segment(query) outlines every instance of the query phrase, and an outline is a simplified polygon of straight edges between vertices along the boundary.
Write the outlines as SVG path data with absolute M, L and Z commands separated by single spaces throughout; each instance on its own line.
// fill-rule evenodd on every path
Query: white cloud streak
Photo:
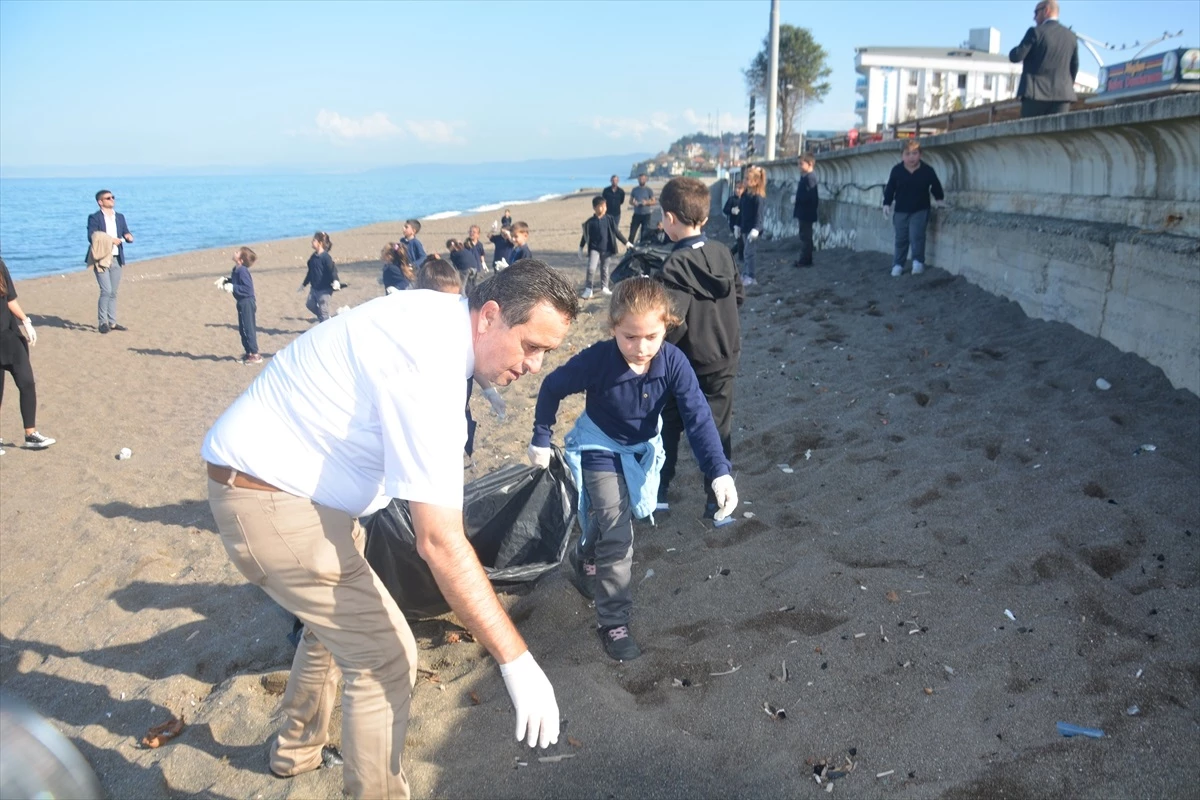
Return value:
M 322 108 L 316 115 L 316 125 L 319 132 L 335 139 L 346 141 L 368 139 L 384 139 L 393 137 L 402 133 L 401 129 L 396 125 L 382 112 L 377 112 L 357 118 L 349 117 Z

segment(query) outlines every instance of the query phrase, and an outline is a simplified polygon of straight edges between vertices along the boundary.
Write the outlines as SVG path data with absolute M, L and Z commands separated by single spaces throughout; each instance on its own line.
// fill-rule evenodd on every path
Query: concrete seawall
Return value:
M 962 130 L 923 139 L 923 159 L 937 170 L 947 194 L 947 208 L 933 212 L 926 261 L 1018 303 L 1029 316 L 1068 323 L 1160 366 L 1173 384 L 1200 395 L 1200 92 L 1138 103 Z M 820 155 L 816 168 L 821 188 L 821 219 L 838 241 L 852 241 L 855 248 L 892 252 L 893 230 L 881 213 L 883 187 L 892 166 L 898 162 L 902 142 L 890 141 Z M 780 238 L 798 232 L 791 213 L 798 173 L 795 161 L 762 163 L 768 173 L 767 231 Z

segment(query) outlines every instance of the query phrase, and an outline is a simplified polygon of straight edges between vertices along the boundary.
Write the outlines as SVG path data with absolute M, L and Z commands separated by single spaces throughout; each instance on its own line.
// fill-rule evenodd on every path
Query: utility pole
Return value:
M 779 34 L 779 0 L 771 0 L 770 29 L 769 41 L 770 45 L 768 74 L 767 81 L 767 93 L 766 160 L 775 160 L 778 88 Z

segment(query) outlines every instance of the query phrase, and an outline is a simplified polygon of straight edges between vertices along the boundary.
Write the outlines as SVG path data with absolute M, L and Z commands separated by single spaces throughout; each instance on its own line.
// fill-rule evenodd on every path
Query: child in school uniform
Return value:
M 564 439 L 566 457 L 580 489 L 579 519 L 583 533 L 574 548 L 569 549 L 570 578 L 584 597 L 595 599 L 597 631 L 606 655 L 616 660 L 630 660 L 642 654 L 629 629 L 632 607 L 632 518 L 649 516 L 655 508 L 659 470 L 663 459 L 659 417 L 669 395 L 675 397 L 700 467 L 710 481 L 719 505 L 716 520 L 726 519 L 737 505 L 737 493 L 712 416 L 687 358 L 678 348 L 664 341 L 668 327 L 678 323 L 663 285 L 646 277 L 620 281 L 611 298 L 609 318 L 614 337 L 583 350 L 543 380 L 535 410 L 534 430 L 527 457 L 534 466 L 548 467 L 551 456 L 551 436 L 560 402 L 571 394 L 586 392 L 585 409 Z
M 464 248 L 474 254 L 475 257 L 474 270 L 478 272 L 486 272 L 486 266 L 485 249 L 481 237 L 481 228 L 477 225 L 471 225 L 468 231 L 468 235 L 466 239 L 463 243 Z
M 506 227 L 493 228 L 489 241 L 494 247 L 493 253 L 492 267 L 495 272 L 505 268 L 511 263 L 510 255 L 514 246 L 510 229 Z
M 427 256 L 426 250 L 420 240 L 416 238 L 421 228 L 421 221 L 414 219 L 407 219 L 403 227 L 403 235 L 400 243 L 406 248 L 409 263 L 415 271 L 422 266 Z
M 415 281 L 414 270 L 408 261 L 407 248 L 399 243 L 391 242 L 381 251 L 382 272 L 381 281 L 385 290 L 385 295 L 409 289 Z
M 511 265 L 522 259 L 532 258 L 533 254 L 527 244 L 529 237 L 529 227 L 525 222 L 519 221 L 511 225 L 511 234 L 513 247 L 508 257 L 508 263 Z
M 766 191 L 766 174 L 763 168 L 749 165 L 746 170 L 744 183 L 745 187 L 739 202 L 739 219 L 735 234 L 739 239 L 743 259 L 742 280 L 744 286 L 756 285 L 756 253 L 757 241 L 763 229 Z
M 593 215 L 582 223 L 582 234 L 579 247 L 579 255 L 588 259 L 585 286 L 581 294 L 582 299 L 592 299 L 595 290 L 599 289 L 605 296 L 613 294 L 609 286 L 610 265 L 617 252 L 617 241 L 631 248 L 633 243 L 621 233 L 615 219 L 607 215 L 607 204 L 603 196 L 597 194 L 592 201 Z
M 256 255 L 253 250 L 247 247 L 241 247 L 234 253 L 232 273 L 225 286 L 235 299 L 238 317 L 238 328 L 244 353 L 242 361 L 245 364 L 261 364 L 264 360 L 259 353 L 256 329 L 256 297 L 250 267 L 256 262 Z
M 305 305 L 317 318 L 318 323 L 325 321 L 331 317 L 332 293 L 340 288 L 336 267 L 329 251 L 332 247 L 332 241 L 327 233 L 319 231 L 313 234 L 311 244 L 314 254 L 308 259 L 306 276 L 301 286 L 301 291 L 308 286 L 309 294 Z

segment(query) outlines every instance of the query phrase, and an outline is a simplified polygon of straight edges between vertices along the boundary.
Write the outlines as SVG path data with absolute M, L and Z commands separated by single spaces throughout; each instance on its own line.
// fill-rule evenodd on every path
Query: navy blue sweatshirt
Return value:
M 478 241 L 473 244 L 469 242 L 464 243 L 464 248 L 473 254 L 475 258 L 474 269 L 482 269 L 483 265 L 483 261 L 485 254 L 485 249 L 482 241 Z
M 509 256 L 513 248 L 513 244 L 502 235 L 497 234 L 490 237 L 489 240 L 494 246 L 493 262 L 493 267 L 499 260 L 504 259 L 507 263 L 511 263 Z
M 798 182 L 793 214 L 794 218 L 802 222 L 818 222 L 819 197 L 818 183 L 814 170 L 806 174 L 802 174 Z
M 764 198 L 745 190 L 739 201 L 739 213 L 737 223 L 740 227 L 741 235 L 746 237 L 752 229 L 757 229 L 761 234 L 763 230 L 764 210 Z
M 510 252 L 507 260 L 510 265 L 521 259 L 532 258 L 532 253 L 527 245 L 522 245 L 518 246 L 514 246 Z
M 937 175 L 933 168 L 922 162 L 915 171 L 910 173 L 902 162 L 892 168 L 885 190 L 883 205 L 891 205 L 895 201 L 894 212 L 911 213 L 931 209 L 930 194 L 939 201 L 944 200 L 944 192 Z
M 232 286 L 232 293 L 235 299 L 255 299 L 255 294 L 253 281 L 248 267 L 238 264 L 233 268 L 230 279 Z
M 328 252 L 318 253 L 314 252 L 307 262 L 308 272 L 302 285 L 309 286 L 315 291 L 332 292 L 332 282 L 339 279 L 333 260 Z
M 406 278 L 401 268 L 392 262 L 388 261 L 384 263 L 382 274 L 382 278 L 385 289 L 392 288 L 399 290 L 405 290 L 409 289 L 411 285 L 410 281 Z
M 401 243 L 406 249 L 410 264 L 415 270 L 422 266 L 426 258 L 426 251 L 421 242 L 415 236 L 411 239 L 401 239 Z
M 560 401 L 571 394 L 586 392 L 585 410 L 591 420 L 610 438 L 624 446 L 647 442 L 657 434 L 661 413 L 670 394 L 676 399 L 692 449 L 707 480 L 730 474 L 731 465 L 725 457 L 711 412 L 694 372 L 683 352 L 671 344 L 665 342 L 642 376 L 633 372 L 623 357 L 615 340 L 609 339 L 597 343 L 580 352 L 544 379 L 537 399 L 532 445 L 548 448 Z M 619 456 L 603 451 L 585 450 L 582 455 L 582 468 L 594 471 L 615 472 L 620 470 Z
M 473 271 L 478 271 L 480 267 L 480 263 L 477 256 L 473 251 L 465 249 L 450 252 L 450 261 L 457 271 L 464 274 Z

